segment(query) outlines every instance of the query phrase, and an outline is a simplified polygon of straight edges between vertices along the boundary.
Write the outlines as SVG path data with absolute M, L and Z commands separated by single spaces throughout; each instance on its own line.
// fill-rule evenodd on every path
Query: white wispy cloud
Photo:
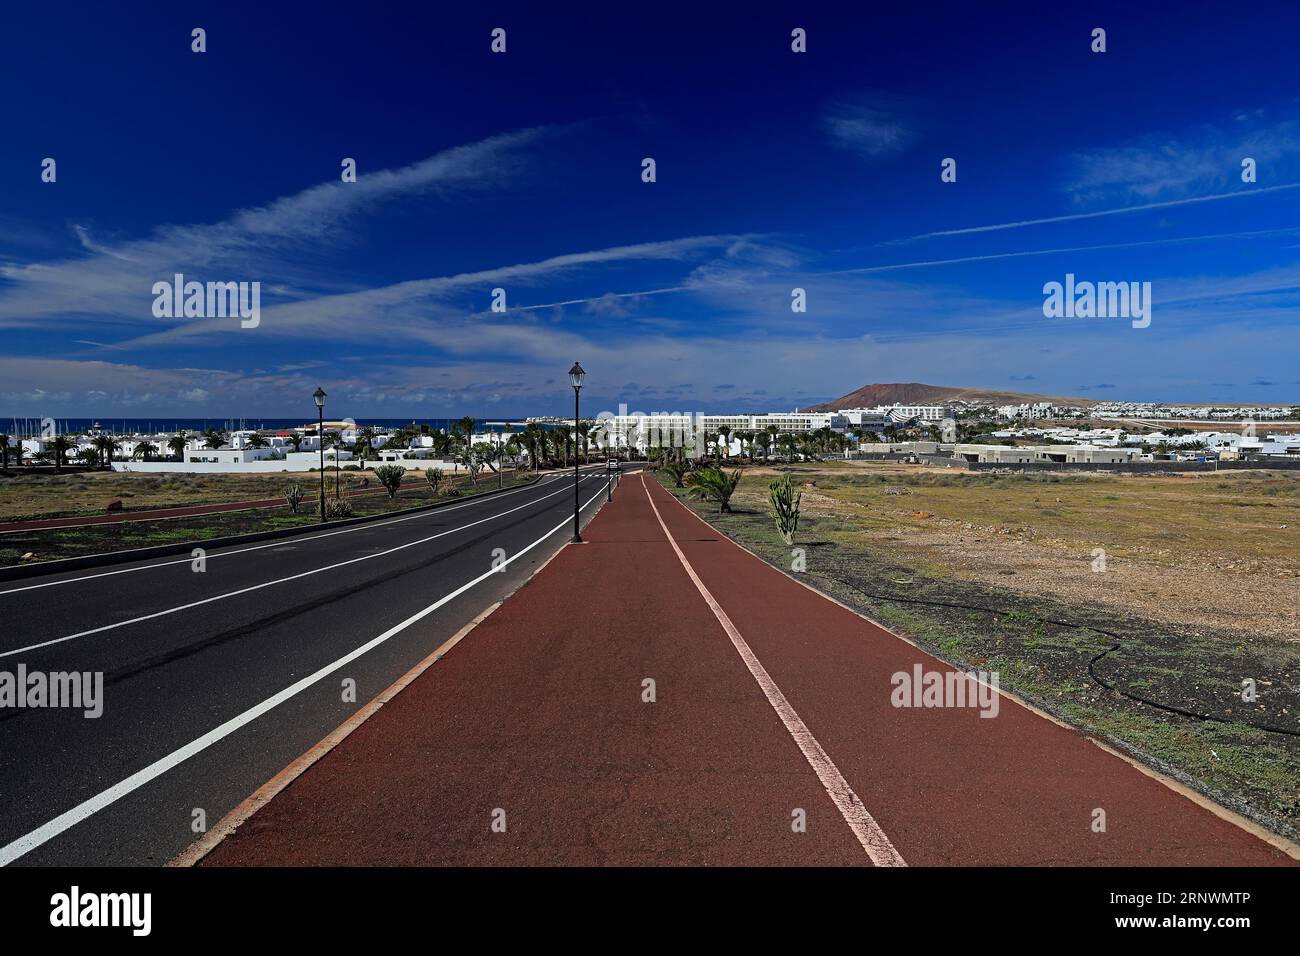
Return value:
M 362 172 L 356 183 L 326 182 L 257 207 L 237 211 L 216 223 L 160 226 L 147 238 L 115 242 L 96 239 L 84 225 L 73 227 L 88 256 L 33 263 L 0 265 L 0 327 L 47 325 L 58 318 L 106 319 L 155 324 L 171 322 L 153 317 L 151 284 L 176 272 L 220 272 L 222 280 L 236 277 L 261 278 L 279 272 L 279 288 L 292 295 L 293 273 L 299 269 L 285 252 L 333 243 L 343 224 L 363 212 L 401 197 L 499 185 L 509 179 L 519 164 L 518 151 L 537 142 L 550 131 L 538 128 L 498 136 L 449 149 L 403 168 Z
M 903 242 L 1001 231 L 1035 226 L 1128 215 L 1192 205 L 1272 195 L 1300 189 L 1300 120 L 1292 115 L 1272 116 L 1263 110 L 1242 111 L 1222 123 L 1200 125 L 1179 131 L 1150 133 L 1126 142 L 1077 151 L 1065 157 L 1062 188 L 1075 208 L 1107 204 L 1104 208 L 927 232 L 894 242 Z M 1248 157 L 1256 161 L 1257 182 L 1242 183 L 1242 161 Z
M 488 310 L 490 289 L 509 283 L 506 317 L 510 314 L 509 300 L 530 284 L 559 278 L 580 269 L 624 263 L 658 261 L 668 262 L 687 261 L 707 251 L 725 249 L 740 237 L 731 235 L 708 235 L 634 244 L 553 256 L 542 260 L 432 278 L 409 280 L 384 286 L 264 307 L 257 333 L 259 337 L 295 337 L 352 341 L 364 337 L 372 339 L 439 341 L 451 349 L 461 342 L 484 341 L 484 319 L 498 316 Z M 121 344 L 131 348 L 155 347 L 203 337 L 240 333 L 227 319 L 204 320 L 186 319 L 163 331 L 150 333 Z M 445 300 L 471 289 L 481 290 L 480 307 L 468 309 Z M 590 302 L 602 295 L 535 305 L 520 302 L 516 312 Z M 655 294 L 653 290 L 629 294 L 625 297 Z
M 1257 230 L 1207 235 L 1176 237 L 1128 242 L 1014 251 L 938 259 L 923 260 L 835 270 L 831 273 L 874 273 L 977 262 L 1072 253 L 1195 243 L 1199 242 L 1262 238 L 1300 233 L 1300 227 L 1280 229 Z
M 1300 189 L 1300 182 L 1268 186 L 1245 186 L 1232 192 L 1147 203 L 1137 205 L 1086 212 L 1060 215 L 930 232 L 908 237 L 907 241 L 991 232 L 1047 224 L 1132 214 L 1148 211 L 1224 200 L 1248 198 L 1285 191 Z
M 1078 205 L 1133 201 L 1149 202 L 1193 197 L 1241 186 L 1242 160 L 1255 159 L 1260 184 L 1268 185 L 1300 178 L 1300 120 L 1292 116 L 1272 116 L 1260 110 L 1240 113 L 1223 122 L 1202 124 L 1181 131 L 1150 133 L 1124 143 L 1078 151 L 1066 158 L 1067 176 L 1065 190 Z
M 869 159 L 878 159 L 903 150 L 918 138 L 922 125 L 920 104 L 910 98 L 870 90 L 854 96 L 833 100 L 821 114 L 821 128 L 833 143 Z

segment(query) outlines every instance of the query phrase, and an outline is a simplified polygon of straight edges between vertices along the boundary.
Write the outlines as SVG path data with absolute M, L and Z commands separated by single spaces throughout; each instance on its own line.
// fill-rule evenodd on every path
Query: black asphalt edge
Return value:
M 396 511 L 329 522 L 326 526 L 316 525 L 257 532 L 92 555 L 4 567 L 0 567 L 0 582 L 25 579 L 42 575 L 131 562 L 190 552 L 195 548 L 210 549 L 319 532 L 324 526 L 333 529 L 370 523 L 433 510 L 468 501 L 474 501 L 539 483 L 543 476 L 539 474 L 529 481 L 509 488 L 495 489 L 475 495 L 448 498 L 443 501 Z

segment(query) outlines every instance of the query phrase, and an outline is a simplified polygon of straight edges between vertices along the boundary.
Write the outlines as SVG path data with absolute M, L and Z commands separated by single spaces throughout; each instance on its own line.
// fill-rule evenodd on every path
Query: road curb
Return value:
M 507 488 L 497 489 L 470 496 L 460 496 L 433 503 L 400 510 L 307 526 L 241 534 L 121 551 L 5 567 L 0 567 L 0 582 L 21 580 L 42 575 L 118 564 L 190 552 L 195 548 L 211 549 L 261 541 L 292 537 L 319 531 L 323 528 L 342 528 L 395 518 L 489 497 L 538 483 L 544 475 L 538 475 L 527 482 Z

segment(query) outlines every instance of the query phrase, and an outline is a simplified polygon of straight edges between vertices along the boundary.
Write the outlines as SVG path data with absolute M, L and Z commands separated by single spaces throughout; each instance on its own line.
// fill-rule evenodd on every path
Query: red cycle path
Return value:
M 449 652 L 216 846 L 202 864 L 870 864 L 862 846 L 674 551 L 651 505 L 651 497 L 685 557 L 789 704 L 905 862 L 911 865 L 1236 865 L 1293 863 L 1286 853 L 1161 783 L 1081 735 L 1004 698 L 995 719 L 967 709 L 904 709 L 891 706 L 891 675 L 916 665 L 947 672 L 948 666 L 776 571 L 700 521 L 654 481 L 631 478 L 583 532 L 588 544 L 568 547 Z M 1106 833 L 1092 832 L 1096 808 L 1106 810 Z M 794 810 L 806 811 L 807 832 L 793 832 Z M 642 701 L 645 678 L 655 680 L 656 702 Z M 490 828 L 496 809 L 505 810 L 506 833 Z

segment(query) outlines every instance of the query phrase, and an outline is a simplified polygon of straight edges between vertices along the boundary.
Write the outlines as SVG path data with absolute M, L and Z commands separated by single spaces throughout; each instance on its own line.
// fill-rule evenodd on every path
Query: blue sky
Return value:
M 1098 6 L 1051 12 L 1042 4 L 897 12 L 659 3 L 549 16 L 523 6 L 431 14 L 429 4 L 317 5 L 310 14 L 271 3 L 10 8 L 0 38 L 0 69 L 6 74 L 0 200 L 0 421 L 10 416 L 295 416 L 323 384 L 338 415 L 400 417 L 564 412 L 572 402 L 563 375 L 575 358 L 589 370 L 584 406 L 596 410 L 782 410 L 831 398 L 871 381 L 913 381 L 1129 400 L 1300 401 L 1300 91 L 1294 66 L 1300 11 L 1294 4 Z M 1152 282 L 1152 323 L 1043 317 L 1043 285 L 1070 272 L 1084 280 Z M 262 321 L 154 317 L 152 285 L 178 272 L 198 281 L 261 281 Z M 808 53 L 790 52 L 791 28 L 807 29 Z M 489 52 L 492 28 L 507 29 L 507 54 Z M 339 182 L 342 158 L 357 159 L 358 182 Z M 1107 29 L 1107 53 L 1090 52 L 1092 28 Z M 207 29 L 207 53 L 190 52 L 194 26 Z M 957 159 L 957 183 L 939 181 L 943 158 Z M 1241 182 L 1241 158 L 1257 160 L 1258 182 Z M 807 289 L 807 313 L 790 311 L 793 287 Z M 40 182 L 43 158 L 57 160 L 57 183 Z M 642 158 L 655 158 L 658 182 L 641 182 Z M 489 311 L 494 287 L 506 289 L 507 312 Z

